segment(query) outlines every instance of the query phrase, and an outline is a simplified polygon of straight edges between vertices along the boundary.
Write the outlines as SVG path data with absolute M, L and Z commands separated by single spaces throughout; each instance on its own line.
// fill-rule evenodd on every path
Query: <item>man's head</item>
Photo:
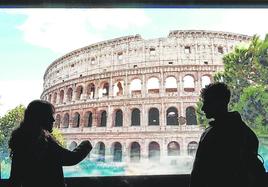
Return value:
M 226 84 L 218 82 L 210 84 L 201 90 L 201 97 L 203 101 L 202 112 L 203 110 L 206 115 L 206 116 L 208 119 L 212 118 L 216 118 L 224 113 L 228 112 L 228 102 L 229 104 L 231 94 L 229 89 Z

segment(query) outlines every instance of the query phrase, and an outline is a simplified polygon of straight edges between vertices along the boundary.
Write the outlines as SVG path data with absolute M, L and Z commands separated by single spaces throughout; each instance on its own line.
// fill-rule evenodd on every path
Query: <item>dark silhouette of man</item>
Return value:
M 12 162 L 9 182 L 9 186 L 16 187 L 65 187 L 63 172 L 62 166 L 70 166 L 76 164 L 85 158 L 92 148 L 92 147 L 89 141 L 83 141 L 77 148 L 72 151 L 70 151 L 62 147 L 54 138 L 51 134 L 54 120 L 53 113 L 54 115 L 54 109 L 53 105 L 46 101 L 40 100 L 33 100 L 28 106 L 25 111 L 23 120 L 18 128 L 14 130 L 9 142 L 11 153 Z
M 239 113 L 237 112 L 228 112 L 228 105 L 231 93 L 227 86 L 222 83 L 212 83 L 201 90 L 201 97 L 203 101 L 202 111 L 203 111 L 208 119 L 214 118 L 214 120 L 209 122 L 209 127 L 205 130 L 200 139 L 200 140 L 191 174 L 190 187 L 251 187 L 245 171 L 243 160 L 243 155 L 241 154 L 241 150 L 246 150 L 257 155 L 259 141 L 253 131 L 243 122 Z

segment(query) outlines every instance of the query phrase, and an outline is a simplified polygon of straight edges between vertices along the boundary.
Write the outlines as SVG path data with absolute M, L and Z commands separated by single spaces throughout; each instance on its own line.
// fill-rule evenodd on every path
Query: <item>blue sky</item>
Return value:
M 196 29 L 222 31 L 226 31 L 250 35 L 257 34 L 263 37 L 268 31 L 268 26 L 266 23 L 268 16 L 268 9 L 96 9 L 0 9 L 0 117 L 8 110 L 19 104 L 27 105 L 31 100 L 39 98 L 41 94 L 43 81 L 42 77 L 48 65 L 61 56 L 75 49 L 100 41 L 128 35 L 140 34 L 145 39 L 161 37 L 167 37 L 170 30 Z

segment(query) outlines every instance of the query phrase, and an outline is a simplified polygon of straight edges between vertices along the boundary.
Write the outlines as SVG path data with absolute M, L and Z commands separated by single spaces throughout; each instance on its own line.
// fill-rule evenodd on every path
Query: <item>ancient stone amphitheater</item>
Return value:
M 59 128 L 66 139 L 68 148 L 72 149 L 83 140 L 91 139 L 94 148 L 90 155 L 91 159 L 110 161 L 137 162 L 141 160 L 161 160 L 171 157 L 179 157 L 195 154 L 197 143 L 203 130 L 197 122 L 195 108 L 199 97 L 200 89 L 212 81 L 213 74 L 223 70 L 222 56 L 233 49 L 236 44 L 249 41 L 251 37 L 239 34 L 199 30 L 176 30 L 169 33 L 168 37 L 145 40 L 139 35 L 123 37 L 100 42 L 75 50 L 54 61 L 47 69 L 44 75 L 44 89 L 41 98 L 54 104 L 56 109 L 56 119 L 55 126 Z

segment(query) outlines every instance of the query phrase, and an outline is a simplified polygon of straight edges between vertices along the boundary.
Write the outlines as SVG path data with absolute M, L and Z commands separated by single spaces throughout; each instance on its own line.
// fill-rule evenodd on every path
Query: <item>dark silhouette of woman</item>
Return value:
M 12 160 L 11 170 L 9 182 L 10 186 L 34 187 L 63 187 L 65 186 L 62 166 L 70 166 L 78 163 L 85 158 L 92 148 L 92 147 L 89 141 L 83 141 L 77 148 L 72 151 L 70 151 L 62 147 L 51 135 L 54 119 L 53 115 L 54 113 L 54 109 L 53 105 L 46 101 L 40 100 L 33 100 L 28 106 L 25 111 L 23 120 L 18 128 L 13 131 L 9 144 L 11 151 L 10 155 Z

